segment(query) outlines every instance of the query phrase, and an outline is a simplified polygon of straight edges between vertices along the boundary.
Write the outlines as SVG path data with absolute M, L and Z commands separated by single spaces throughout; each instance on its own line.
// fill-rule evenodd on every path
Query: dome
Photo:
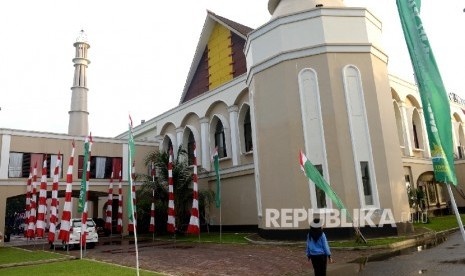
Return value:
M 76 38 L 76 42 L 81 42 L 88 43 L 87 36 L 85 32 L 83 31 L 85 30 L 81 30 L 79 33 L 78 37 Z

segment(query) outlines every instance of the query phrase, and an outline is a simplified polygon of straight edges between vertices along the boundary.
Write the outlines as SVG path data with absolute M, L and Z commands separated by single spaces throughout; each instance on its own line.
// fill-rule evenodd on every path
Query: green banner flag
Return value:
M 405 38 L 418 85 L 423 108 L 426 127 L 428 135 L 432 158 L 434 173 L 436 181 L 440 182 L 457 184 L 454 165 L 451 118 L 449 102 L 440 73 L 419 14 L 420 10 L 421 0 L 397 0 L 397 6 Z
M 341 212 L 346 212 L 346 214 L 352 221 L 352 218 L 347 210 L 347 209 L 340 199 L 331 187 L 325 180 L 317 169 L 307 158 L 301 150 L 299 160 L 302 171 L 304 171 L 305 175 L 319 188 L 324 191 L 324 192 L 341 210 Z
M 128 198 L 127 196 L 128 202 L 127 201 L 128 211 L 128 216 L 130 223 L 134 224 L 134 209 L 135 211 L 134 200 L 135 194 L 133 194 L 133 184 L 134 186 L 133 179 L 134 181 L 133 176 L 134 173 L 133 169 L 135 150 L 134 140 L 132 128 L 132 120 L 130 116 L 130 121 L 129 128 L 128 149 L 129 153 L 128 154 L 128 185 L 129 183 L 128 192 Z
M 218 149 L 216 146 L 215 151 L 212 157 L 213 160 L 216 177 L 216 194 L 215 198 L 216 203 L 216 207 L 219 208 L 221 204 L 221 188 L 220 181 L 219 166 L 219 162 Z
M 84 150 L 84 156 L 82 172 L 81 179 L 80 191 L 78 205 L 78 213 L 82 213 L 84 211 L 85 203 L 87 199 L 86 197 L 87 191 L 87 170 L 89 158 L 89 150 L 90 146 L 89 137 L 85 137 Z

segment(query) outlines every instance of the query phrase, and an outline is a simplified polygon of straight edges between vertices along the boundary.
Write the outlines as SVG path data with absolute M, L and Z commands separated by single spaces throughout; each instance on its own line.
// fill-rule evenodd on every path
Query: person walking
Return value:
M 306 253 L 308 260 L 312 262 L 313 267 L 315 276 L 326 276 L 327 261 L 333 264 L 333 259 L 331 258 L 331 254 L 328 242 L 326 237 L 322 229 L 321 222 L 319 218 L 314 218 L 310 226 L 310 230 L 307 236 L 307 240 Z

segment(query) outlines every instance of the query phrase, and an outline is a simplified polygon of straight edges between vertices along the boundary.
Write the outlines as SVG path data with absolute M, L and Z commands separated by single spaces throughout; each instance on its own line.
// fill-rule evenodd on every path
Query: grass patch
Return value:
M 67 261 L 44 264 L 28 266 L 0 269 L 0 274 L 12 276 L 21 275 L 28 275 L 32 274 L 37 276 L 42 275 L 64 276 L 75 275 L 113 275 L 124 276 L 126 275 L 131 276 L 135 275 L 135 269 L 123 267 L 87 260 L 70 260 L 72 261 Z M 140 271 L 140 275 L 164 275 L 145 271 Z
M 237 244 L 247 244 L 246 236 L 250 235 L 250 233 L 222 233 L 221 240 L 222 243 Z M 216 233 L 201 233 L 200 238 L 200 243 L 220 243 L 220 234 L 215 232 Z M 191 242 L 199 242 L 199 237 L 195 235 L 176 235 L 176 241 Z M 174 240 L 174 235 L 164 235 L 162 236 L 157 236 L 154 238 L 161 240 Z M 144 237 L 149 238 L 149 235 Z
M 458 227 L 458 223 L 455 215 L 447 215 L 449 216 L 434 217 L 430 217 L 428 223 L 414 223 L 415 228 L 416 227 L 420 227 L 424 228 L 438 232 L 452 229 Z M 462 223 L 465 219 L 465 214 L 462 214 L 461 217 Z
M 367 244 L 361 243 L 357 243 L 353 240 L 343 241 L 330 241 L 329 243 L 330 247 L 335 247 L 333 248 L 342 247 L 369 247 L 376 246 L 387 245 L 405 240 L 407 239 L 404 237 L 389 237 L 387 238 L 371 239 L 367 240 Z
M 46 260 L 51 259 L 61 258 L 64 256 L 57 254 L 48 252 L 40 251 L 28 251 L 16 248 L 8 247 L 0 247 L 0 264 L 5 264 L 18 263 L 32 261 Z

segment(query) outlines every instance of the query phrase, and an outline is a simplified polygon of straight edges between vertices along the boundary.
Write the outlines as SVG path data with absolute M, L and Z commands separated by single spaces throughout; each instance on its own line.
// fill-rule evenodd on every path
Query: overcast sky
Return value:
M 142 119 L 148 120 L 176 106 L 179 101 L 208 9 L 222 16 L 254 28 L 266 23 L 270 17 L 267 8 L 268 0 L 181 0 L 173 1 L 137 0 L 128 1 L 114 0 L 82 0 L 78 1 L 60 0 L 16 0 L 18 1 L 0 1 L 0 128 L 8 128 L 61 133 L 67 133 L 73 74 L 74 69 L 72 61 L 75 54 L 73 44 L 81 29 L 85 30 L 90 44 L 88 77 L 89 125 L 94 136 L 112 137 L 126 131 L 129 112 L 137 126 Z M 454 92 L 465 98 L 465 88 L 463 84 L 465 57 L 465 12 L 465 0 L 452 0 L 444 1 L 422 0 L 422 18 L 448 92 Z M 345 0 L 346 6 L 366 6 L 383 21 L 383 43 L 389 58 L 389 72 L 413 82 L 412 71 L 394 0 Z

